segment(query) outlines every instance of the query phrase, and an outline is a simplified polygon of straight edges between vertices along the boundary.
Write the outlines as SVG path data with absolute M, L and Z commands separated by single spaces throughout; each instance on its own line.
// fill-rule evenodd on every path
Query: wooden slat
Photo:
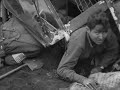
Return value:
M 113 6 L 118 13 L 116 14 L 120 14 L 120 1 L 119 1 L 117 2 L 113 5 Z M 120 18 L 120 15 L 117 16 Z
M 79 15 L 75 18 L 70 21 L 70 30 L 74 31 L 75 30 L 79 28 L 87 22 L 87 18 L 93 13 L 100 9 L 104 10 L 104 11 L 108 8 L 105 3 L 99 4 L 100 3 L 96 3 L 96 4 L 89 8 L 85 11 Z

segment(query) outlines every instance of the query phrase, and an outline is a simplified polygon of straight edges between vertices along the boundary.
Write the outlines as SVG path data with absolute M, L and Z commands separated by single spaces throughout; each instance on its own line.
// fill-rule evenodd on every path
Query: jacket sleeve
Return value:
M 119 46 L 118 43 L 116 35 L 111 31 L 110 34 L 107 39 L 107 46 L 104 54 L 103 55 L 102 61 L 100 65 L 106 67 L 112 63 L 117 59 L 118 55 Z
M 73 70 L 74 67 L 77 63 L 80 56 L 82 52 L 82 48 L 79 42 L 77 42 L 81 40 L 75 39 L 74 40 L 70 40 L 70 42 L 69 42 L 67 50 L 63 56 L 57 70 L 58 75 L 65 79 L 67 79 L 71 81 L 75 81 L 81 83 L 82 83 L 83 79 L 85 79 L 85 77 L 78 74 Z

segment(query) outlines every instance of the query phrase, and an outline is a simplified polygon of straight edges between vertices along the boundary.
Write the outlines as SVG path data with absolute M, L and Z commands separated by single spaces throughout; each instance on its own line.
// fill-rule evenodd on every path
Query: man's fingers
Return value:
M 89 85 L 85 85 L 88 89 L 92 89 L 92 87 L 88 84 Z
M 97 90 L 97 85 L 95 83 L 93 84 L 90 83 L 90 87 L 91 86 L 93 90 Z
M 98 87 L 96 83 L 91 83 L 93 84 L 90 83 L 86 85 L 86 87 L 93 90 L 97 90 Z
M 87 84 L 86 87 L 89 89 L 95 90 L 93 86 L 91 84 Z
M 97 82 L 91 79 L 88 79 L 84 81 L 84 85 L 88 88 L 93 90 L 97 90 L 98 86 Z

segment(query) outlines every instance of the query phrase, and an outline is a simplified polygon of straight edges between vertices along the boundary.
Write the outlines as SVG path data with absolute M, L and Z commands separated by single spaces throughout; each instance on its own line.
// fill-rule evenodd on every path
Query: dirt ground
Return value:
M 43 50 L 42 54 L 40 54 L 36 57 L 34 59 L 44 63 L 43 67 L 37 70 L 33 71 L 30 70 L 27 66 L 12 74 L 3 79 L 0 80 L 0 90 L 69 90 L 68 87 L 69 87 L 71 83 L 61 80 L 56 73 L 56 70 L 60 61 L 65 50 L 62 48 L 61 48 L 59 44 L 57 44 L 53 46 L 45 49 Z M 5 67 L 0 69 L 0 75 L 1 75 L 19 66 L 17 65 L 13 65 L 15 66 L 5 66 Z M 112 90 L 120 90 L 120 88 L 115 88 L 113 89 L 109 89 Z M 109 90 L 108 88 L 107 90 Z
M 33 71 L 32 71 L 27 67 L 25 67 L 18 71 L 12 74 L 1 80 L 0 81 L 0 90 L 59 90 L 61 88 L 67 88 L 69 85 L 69 83 L 62 80 L 58 79 L 58 77 L 56 73 L 56 69 L 61 58 L 63 51 L 59 46 L 60 45 L 55 45 L 55 47 L 52 47 L 45 49 L 43 53 L 39 56 L 34 59 L 36 59 L 42 61 L 44 64 L 44 66 L 40 69 Z M 6 66 L 0 70 L 0 75 L 1 75 L 13 69 L 14 68 L 18 67 L 18 65 L 13 65 L 15 66 Z

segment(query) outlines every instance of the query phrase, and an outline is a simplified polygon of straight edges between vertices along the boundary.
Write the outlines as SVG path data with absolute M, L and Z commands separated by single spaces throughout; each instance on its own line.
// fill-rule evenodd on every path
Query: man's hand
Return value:
M 102 68 L 98 67 L 95 67 L 97 68 L 93 68 L 91 71 L 91 75 L 92 74 L 96 73 L 101 72 Z
M 85 79 L 83 82 L 84 85 L 90 89 L 95 90 L 97 90 L 98 85 L 95 80 L 91 79 Z

